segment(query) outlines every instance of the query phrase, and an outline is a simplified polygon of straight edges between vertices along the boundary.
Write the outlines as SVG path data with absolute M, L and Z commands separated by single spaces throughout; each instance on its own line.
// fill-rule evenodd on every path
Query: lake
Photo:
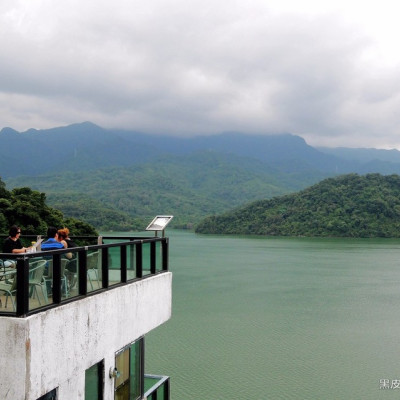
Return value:
M 146 336 L 146 373 L 171 375 L 171 400 L 196 399 L 221 400 L 234 399 L 336 399 L 400 399 L 400 320 L 397 313 L 400 302 L 400 241 L 389 239 L 339 239 L 277 238 L 197 235 L 193 233 L 168 229 L 167 234 L 170 238 L 170 269 L 173 273 L 173 314 L 170 321 Z M 381 390 L 382 381 L 390 386 Z

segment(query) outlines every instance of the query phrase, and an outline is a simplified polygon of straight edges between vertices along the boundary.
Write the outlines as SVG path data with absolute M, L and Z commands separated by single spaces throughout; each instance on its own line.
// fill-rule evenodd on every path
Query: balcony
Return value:
M 89 243 L 98 241 L 102 244 L 88 245 L 74 248 L 41 252 L 19 254 L 19 255 L 0 253 L 0 259 L 13 261 L 17 268 L 8 268 L 2 267 L 0 274 L 0 316 L 25 317 L 72 301 L 76 301 L 88 296 L 103 292 L 139 280 L 168 271 L 168 238 L 148 237 L 118 237 L 107 236 L 99 238 L 73 238 Z

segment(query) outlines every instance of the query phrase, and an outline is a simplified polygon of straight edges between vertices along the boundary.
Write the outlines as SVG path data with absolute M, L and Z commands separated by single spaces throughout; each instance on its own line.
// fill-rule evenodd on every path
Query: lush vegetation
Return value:
M 59 209 L 65 214 L 86 220 L 100 230 L 143 230 L 156 214 L 175 215 L 171 226 L 184 228 L 192 226 L 210 213 L 219 213 L 260 198 L 268 198 L 290 192 L 300 187 L 305 187 L 307 182 L 317 182 L 317 177 L 304 177 L 302 181 L 295 175 L 280 173 L 257 160 L 206 151 L 182 156 L 160 158 L 155 162 L 126 167 L 111 167 L 88 170 L 59 172 L 40 176 L 9 178 L 6 184 L 15 187 L 28 185 L 37 190 L 45 192 L 50 205 Z
M 326 179 L 317 184 L 299 192 L 267 200 L 258 201 L 219 216 L 210 216 L 197 225 L 196 232 L 201 233 L 270 235 L 291 236 L 357 237 L 400 237 L 400 175 L 383 176 L 379 174 L 369 174 L 362 176 L 355 174 L 350 174 L 333 178 Z
M 74 235 L 97 235 L 96 230 L 89 224 L 74 218 L 68 217 L 65 218 L 61 211 L 50 207 L 46 203 L 46 194 L 33 190 L 28 187 L 16 188 L 10 191 L 7 190 L 4 183 L 0 178 L 0 234 L 8 234 L 9 227 L 13 225 L 20 226 L 24 234 L 45 235 L 48 226 L 62 227 L 67 226 Z
M 343 149 L 333 154 L 327 154 L 308 145 L 302 138 L 290 134 L 270 135 L 255 135 L 232 133 L 184 138 L 162 135 L 147 135 L 132 131 L 107 130 L 88 122 L 45 130 L 30 130 L 21 133 L 7 127 L 0 131 L 0 175 L 9 188 L 28 187 L 46 194 L 47 204 L 59 210 L 66 215 L 86 221 L 100 230 L 142 230 L 156 214 L 173 214 L 172 227 L 191 228 L 208 215 L 217 215 L 252 201 L 271 198 L 301 190 L 325 178 L 350 172 L 364 173 L 375 172 L 386 174 L 400 173 L 400 151 L 369 151 L 360 157 L 360 152 L 353 150 L 343 158 Z
M 349 152 L 342 148 L 329 155 L 310 146 L 300 137 L 288 134 L 276 135 L 252 135 L 233 133 L 187 138 L 181 138 L 163 135 L 147 135 L 132 131 L 106 130 L 88 122 L 46 130 L 30 130 L 20 133 L 6 127 L 0 131 L 0 175 L 9 188 L 27 187 L 46 194 L 46 204 L 59 210 L 65 215 L 86 221 L 100 230 L 143 230 L 154 216 L 160 214 L 173 214 L 172 227 L 191 228 L 208 215 L 217 215 L 247 203 L 261 199 L 268 199 L 301 190 L 326 178 L 350 172 L 364 173 L 379 172 L 386 175 L 400 172 L 400 151 L 354 149 Z

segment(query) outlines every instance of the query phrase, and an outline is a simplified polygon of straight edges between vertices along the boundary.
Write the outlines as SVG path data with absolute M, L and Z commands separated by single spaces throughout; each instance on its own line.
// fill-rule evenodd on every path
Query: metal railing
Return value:
M 15 296 L 15 309 L 9 311 L 1 307 L 0 316 L 24 317 L 71 301 L 75 301 L 87 296 L 118 287 L 149 276 L 168 271 L 168 238 L 151 237 L 119 237 L 105 236 L 100 240 L 114 242 L 50 251 L 40 251 L 32 253 L 12 254 L 0 253 L 0 259 L 15 261 L 16 267 L 13 271 L 4 267 L 0 269 L 0 296 L 10 297 Z M 41 260 L 46 260 L 45 272 L 39 282 L 35 281 L 35 266 Z M 65 264 L 71 263 L 74 259 L 76 272 L 65 270 Z M 97 238 L 91 238 L 75 237 L 74 239 L 88 242 L 97 242 Z M 14 291 L 4 292 L 5 288 L 11 289 L 13 279 L 16 279 L 16 286 Z M 34 290 L 39 285 L 43 293 L 43 305 L 40 300 L 40 290 Z M 75 282 L 76 287 L 71 291 L 71 285 Z M 14 276 L 10 278 L 12 272 Z
M 144 378 L 145 382 L 145 388 L 144 399 L 149 400 L 170 400 L 170 377 L 166 376 L 162 376 L 145 374 Z

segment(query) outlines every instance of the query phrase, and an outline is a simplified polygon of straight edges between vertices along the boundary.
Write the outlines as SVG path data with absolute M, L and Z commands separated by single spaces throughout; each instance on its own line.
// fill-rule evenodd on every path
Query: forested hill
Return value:
M 379 174 L 368 174 L 362 177 L 354 173 L 337 177 L 325 179 L 319 183 L 297 193 L 274 198 L 269 200 L 258 201 L 219 216 L 212 216 L 205 219 L 197 226 L 196 232 L 201 233 L 224 234 L 244 234 L 292 236 L 357 237 L 400 237 L 400 175 L 383 176 Z
M 88 221 L 99 229 L 106 230 L 143 230 L 156 214 L 174 214 L 174 226 L 184 227 L 191 226 L 208 215 L 223 212 L 239 205 L 262 198 L 268 198 L 298 190 L 321 179 L 317 176 L 304 176 L 283 174 L 256 160 L 230 155 L 223 155 L 212 152 L 203 152 L 180 157 L 160 159 L 156 162 L 127 167 L 109 167 L 92 171 L 68 172 L 55 172 L 46 175 L 33 177 L 21 177 L 8 180 L 7 185 L 14 187 L 29 186 L 36 190 L 45 192 L 50 205 L 61 210 L 64 214 Z M 309 183 L 305 184 L 307 178 Z
M 19 226 L 25 235 L 45 235 L 48 226 L 61 227 L 68 227 L 74 236 L 82 235 L 97 236 L 98 234 L 94 227 L 87 223 L 78 219 L 64 216 L 61 211 L 48 206 L 46 202 L 46 195 L 26 187 L 15 189 L 8 191 L 5 186 L 4 182 L 0 178 L 0 234 L 4 235 L 8 234 L 9 228 L 13 225 Z M 0 251 L 2 250 L 0 245 Z

